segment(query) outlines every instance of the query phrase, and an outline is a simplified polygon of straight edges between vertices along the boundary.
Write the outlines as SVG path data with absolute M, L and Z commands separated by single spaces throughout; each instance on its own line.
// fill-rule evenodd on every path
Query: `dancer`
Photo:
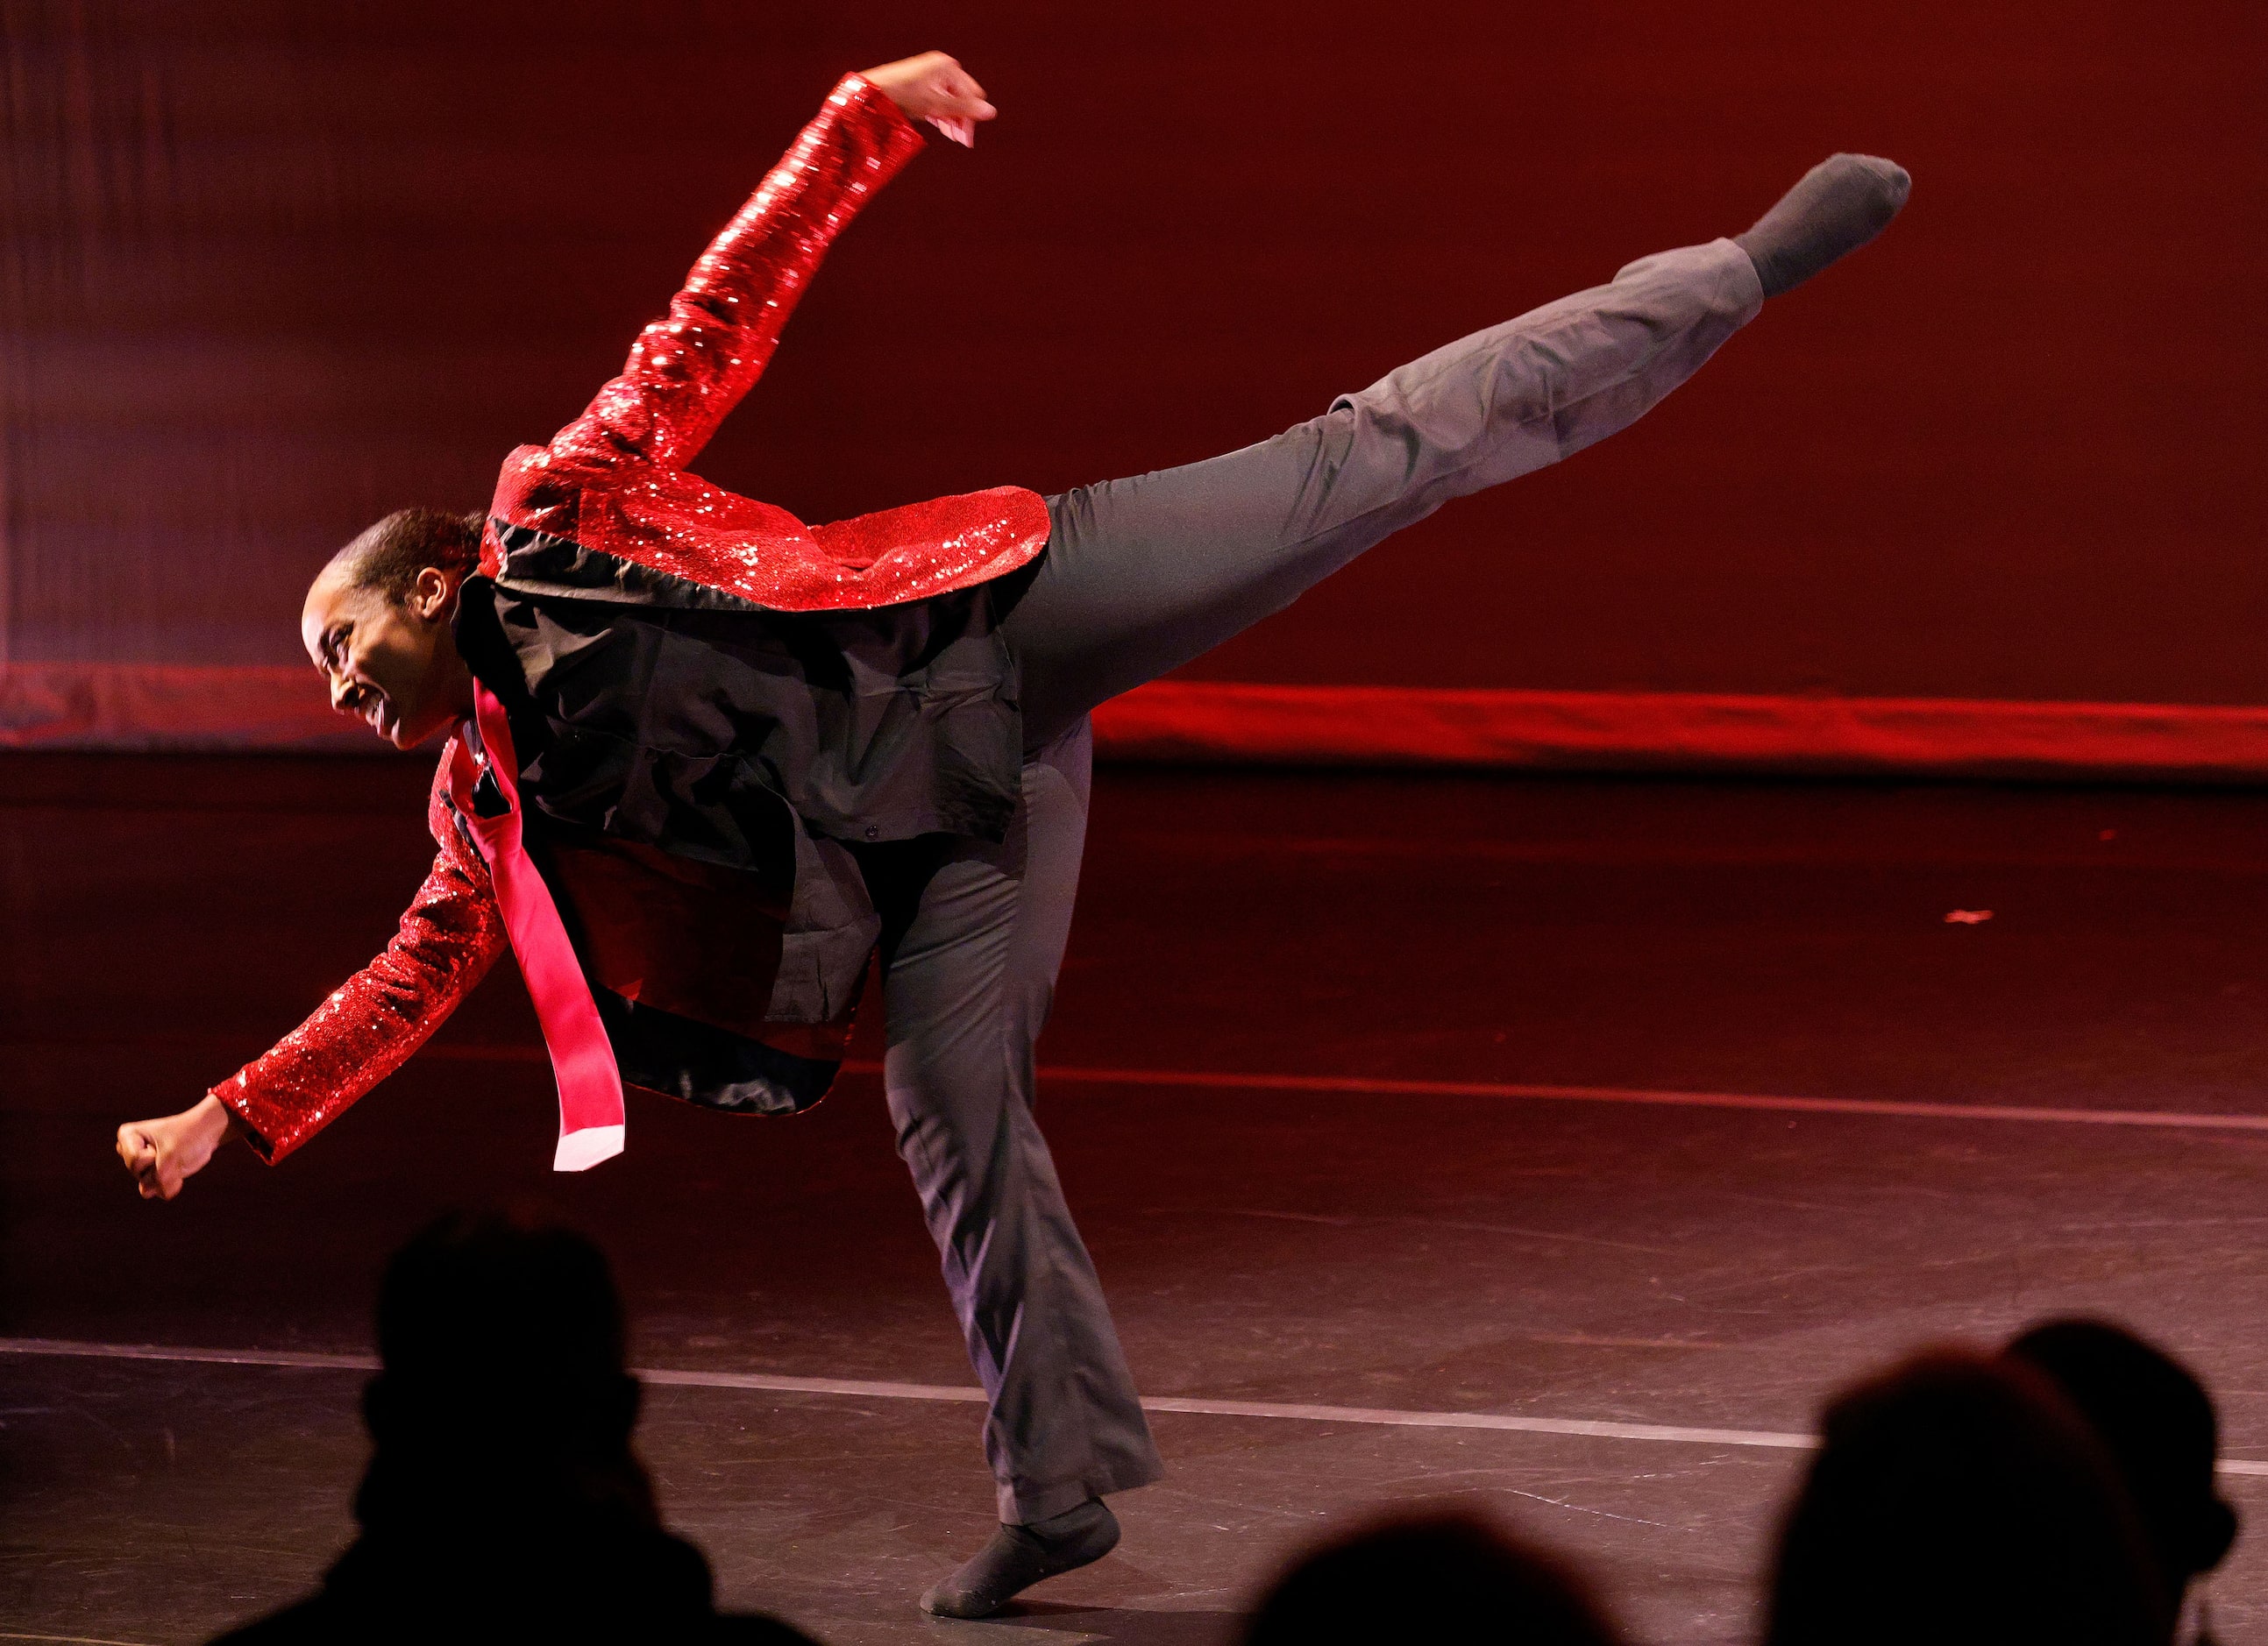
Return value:
M 402 511 L 335 555 L 307 594 L 301 633 L 337 707 L 403 748 L 446 734 L 428 813 L 439 855 L 391 945 L 279 1045 L 180 1115 L 121 1127 L 117 1148 L 147 1197 L 170 1198 L 230 1135 L 279 1161 L 408 1058 L 510 944 L 529 984 L 561 1089 L 560 1168 L 586 1167 L 622 1148 L 624 1083 L 733 1112 L 788 1113 L 817 1100 L 836 1073 L 870 959 L 880 953 L 887 1100 L 989 1406 L 983 1436 L 1003 1525 L 987 1547 L 922 1598 L 933 1614 L 980 1617 L 1038 1579 L 1098 1560 L 1119 1537 L 1105 1495 L 1155 1480 L 1161 1467 L 1101 1291 L 1033 1118 L 1034 1054 L 1067 936 L 1087 811 L 1091 709 L 1212 648 L 1440 504 L 1550 464 L 1633 422 L 1777 295 L 1874 236 L 1904 203 L 1908 179 L 1886 160 L 1838 155 L 1812 171 L 1747 234 L 1642 259 L 1611 281 L 1438 349 L 1277 437 L 1211 460 L 1042 497 L 1012 486 L 817 527 L 696 480 L 686 467 L 755 378 L 829 242 L 868 196 L 920 149 L 923 119 L 963 142 L 996 111 L 954 60 L 935 52 L 846 77 L 581 417 L 549 444 L 512 452 L 486 517 Z

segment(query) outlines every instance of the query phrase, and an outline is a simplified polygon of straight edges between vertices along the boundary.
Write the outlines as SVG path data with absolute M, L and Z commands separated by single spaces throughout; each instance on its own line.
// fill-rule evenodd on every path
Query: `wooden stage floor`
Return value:
M 686 1375 L 652 1385 L 641 1438 L 671 1525 L 708 1551 L 727 1605 L 775 1610 L 828 1642 L 1219 1642 L 1285 1553 L 1381 1507 L 1452 1498 L 1498 1514 L 1586 1564 L 1643 1641 L 1728 1643 L 1748 1638 L 1756 1572 L 1816 1406 L 1838 1383 L 1922 1341 L 1992 1341 L 2044 1313 L 2086 1310 L 2132 1322 L 2191 1360 L 2221 1402 L 2232 1495 L 2253 1523 L 2212 1592 L 2228 1640 L 2268 1637 L 2268 797 L 2254 794 L 1108 772 L 1101 775 L 1081 913 L 1048 1039 L 1042 1116 L 1155 1417 L 1168 1479 L 1121 1500 L 1123 1550 L 997 1621 L 944 1626 L 917 1617 L 914 1597 L 984 1537 L 991 1514 L 967 1368 L 871 1072 L 796 1121 L 727 1118 L 634 1097 L 628 1156 L 581 1178 L 550 1175 L 550 1091 L 517 981 L 497 976 L 413 1065 L 281 1169 L 234 1150 L 171 1206 L 139 1203 L 109 1150 L 117 1121 L 185 1106 L 381 944 L 425 860 L 418 762 L 0 756 L 0 1189 L 5 1195 L 0 1637 L 190 1642 L 306 1591 L 348 1537 L 373 1278 L 388 1248 L 441 1207 L 488 1201 L 546 1206 L 604 1243 L 633 1308 L 637 1364 Z

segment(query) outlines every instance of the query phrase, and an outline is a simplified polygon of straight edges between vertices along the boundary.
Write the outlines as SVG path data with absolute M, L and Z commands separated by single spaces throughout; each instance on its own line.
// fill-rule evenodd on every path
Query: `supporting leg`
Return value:
M 1002 624 L 1021 666 L 1027 738 L 1043 742 L 1110 697 L 1177 667 L 1278 609 L 1368 547 L 1450 501 L 1550 465 L 1629 425 L 1689 377 L 1760 307 L 1764 295 L 1751 259 L 1729 239 L 1644 258 L 1612 280 L 1430 353 L 1277 438 L 1208 461 L 1077 489 L 1051 499 L 1051 542 Z
M 1091 742 L 1081 723 L 1028 759 L 1021 806 L 1004 843 L 951 842 L 886 935 L 887 1090 L 899 1146 L 918 1187 L 973 1363 L 990 1399 L 983 1437 L 1005 1523 L 1047 1522 L 1097 1497 L 1156 1480 L 1161 1466 L 1091 1261 L 1067 1209 L 1048 1148 L 1033 1117 L 1035 1042 L 1046 1019 L 1067 935 L 1084 838 Z

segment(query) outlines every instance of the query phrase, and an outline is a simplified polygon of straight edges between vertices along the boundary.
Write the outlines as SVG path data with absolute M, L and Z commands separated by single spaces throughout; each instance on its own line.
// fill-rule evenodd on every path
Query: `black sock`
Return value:
M 1838 153 L 1808 171 L 1751 229 L 1734 239 L 1753 262 L 1767 298 L 1781 294 L 1877 236 L 1904 205 L 1911 184 L 1906 171 L 1879 157 Z
M 983 1550 L 922 1597 L 922 1610 L 938 1617 L 974 1618 L 989 1616 L 1020 1591 L 1042 1580 L 1091 1563 L 1110 1552 L 1119 1540 L 1119 1527 L 1115 1517 L 1100 1498 L 1093 1498 L 1064 1513 L 1029 1525 L 1003 1525 Z

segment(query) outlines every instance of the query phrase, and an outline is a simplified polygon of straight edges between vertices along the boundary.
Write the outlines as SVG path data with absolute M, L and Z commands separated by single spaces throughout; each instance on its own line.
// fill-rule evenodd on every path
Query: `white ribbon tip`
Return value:
M 616 1125 L 585 1128 L 562 1135 L 557 1143 L 553 1169 L 557 1172 L 583 1172 L 622 1152 L 624 1146 L 625 1126 Z

